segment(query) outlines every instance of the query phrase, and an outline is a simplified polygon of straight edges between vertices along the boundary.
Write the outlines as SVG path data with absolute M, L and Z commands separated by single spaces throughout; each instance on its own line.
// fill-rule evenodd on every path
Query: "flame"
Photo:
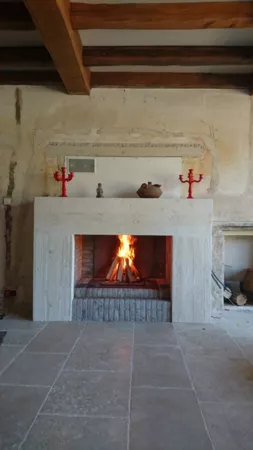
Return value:
M 128 260 L 130 266 L 132 265 L 135 257 L 135 253 L 134 246 L 135 239 L 133 236 L 129 235 L 118 235 L 118 240 L 119 238 L 120 243 L 117 254 L 119 257 L 124 258 L 124 268 L 126 267 L 127 261 Z

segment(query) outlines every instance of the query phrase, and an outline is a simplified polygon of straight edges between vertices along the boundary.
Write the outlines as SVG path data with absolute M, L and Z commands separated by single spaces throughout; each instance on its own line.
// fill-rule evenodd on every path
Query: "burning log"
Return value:
M 134 265 L 132 265 L 131 268 L 131 270 L 136 280 L 139 280 L 140 278 L 139 272 L 138 271 Z
M 106 277 L 106 280 L 111 281 L 125 282 L 129 282 L 131 283 L 139 280 L 140 278 L 138 271 L 134 265 L 133 264 L 129 265 L 129 261 L 128 260 L 124 261 L 124 258 L 116 257 L 113 261 L 109 270 Z
M 122 281 L 123 277 L 124 265 L 124 259 L 122 258 L 120 258 L 120 261 L 118 266 L 117 277 L 117 281 Z
M 120 245 L 118 250 L 117 255 L 114 259 L 108 272 L 105 280 L 111 281 L 126 282 L 131 282 L 138 281 L 140 278 L 138 271 L 134 265 L 133 261 L 135 256 L 133 245 L 135 239 L 133 236 L 125 235 L 118 236 L 120 241 Z
M 131 270 L 131 269 L 129 265 L 129 261 L 127 259 L 126 265 L 126 269 L 129 281 L 129 282 L 133 282 L 135 281 L 135 277 Z
M 108 272 L 106 278 L 108 280 L 112 280 L 116 271 L 117 271 L 118 266 L 119 262 L 119 256 L 117 255 L 114 259 Z

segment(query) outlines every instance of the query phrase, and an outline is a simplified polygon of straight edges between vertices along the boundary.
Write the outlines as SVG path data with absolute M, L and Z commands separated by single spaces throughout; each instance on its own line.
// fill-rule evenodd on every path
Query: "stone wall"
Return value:
M 94 241 L 92 236 L 82 236 L 83 242 L 82 266 L 82 274 L 84 278 L 92 278 L 94 274 L 93 272 L 94 260 Z
M 236 91 L 198 90 L 148 90 L 98 89 L 93 91 L 90 97 L 80 96 L 69 96 L 59 91 L 36 87 L 0 87 L 0 94 L 0 195 L 11 199 L 11 220 L 5 220 L 5 208 L 1 203 L 0 210 L 0 290 L 5 286 L 16 288 L 18 301 L 32 302 L 33 244 L 33 200 L 35 196 L 54 196 L 59 194 L 59 187 L 52 177 L 53 173 L 68 155 L 131 156 L 182 156 L 184 175 L 190 166 L 205 174 L 205 181 L 196 187 L 197 196 L 209 196 L 214 198 L 215 216 L 214 243 L 214 269 L 222 276 L 222 265 L 219 260 L 222 251 L 220 232 L 222 226 L 229 225 L 229 222 L 253 225 L 253 216 L 248 208 L 252 206 L 253 170 L 251 97 L 245 93 Z M 10 242 L 5 253 L 5 234 Z M 185 196 L 185 187 L 181 194 Z M 214 308 L 219 304 L 214 301 Z

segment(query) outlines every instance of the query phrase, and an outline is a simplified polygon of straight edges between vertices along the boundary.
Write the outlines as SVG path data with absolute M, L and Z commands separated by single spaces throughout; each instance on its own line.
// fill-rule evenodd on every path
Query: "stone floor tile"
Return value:
M 124 332 L 121 334 L 117 332 L 115 337 L 114 334 L 106 333 L 96 335 L 92 333 L 91 337 L 88 332 L 84 332 L 69 358 L 66 365 L 66 369 L 111 370 L 130 370 L 130 364 L 133 350 L 132 339 L 132 333 L 122 331 Z
M 17 354 L 21 351 L 22 347 L 9 347 L 1 346 L 0 349 L 0 372 L 2 372 L 11 361 L 12 359 L 16 357 Z
M 165 347 L 159 346 L 160 347 L 150 346 L 136 346 L 134 353 L 133 380 L 133 386 L 171 387 L 182 388 L 191 388 L 190 380 L 187 374 L 180 349 L 177 347 L 169 346 Z
M 196 389 L 197 395 L 200 401 L 214 401 L 221 402 L 225 401 L 232 402 L 240 401 L 241 402 L 253 402 L 253 369 L 246 359 L 226 358 L 211 358 L 200 356 L 196 356 L 186 355 L 186 360 L 191 376 L 194 385 Z
M 7 331 L 5 336 L 3 339 L 2 345 L 15 345 L 24 346 L 28 344 L 31 340 L 38 332 L 38 330 L 31 330 L 27 329 L 29 330 L 9 330 Z
M 193 392 L 168 389 L 134 389 L 132 393 L 130 437 L 130 450 L 155 450 L 212 450 L 211 444 L 207 434 L 199 408 Z
M 40 415 L 37 419 L 28 436 L 27 441 L 22 445 L 22 450 L 112 450 L 127 450 L 127 419 L 94 418 L 74 417 L 70 417 L 47 415 Z
M 227 403 L 222 404 L 214 403 L 202 403 L 201 406 L 212 441 L 216 450 L 252 450 L 253 446 L 253 404 Z
M 127 339 L 132 340 L 133 324 L 128 322 L 123 323 L 121 322 L 101 322 L 99 323 L 89 323 L 84 326 L 83 332 L 81 338 L 85 340 L 88 339 L 105 340 L 109 342 L 114 341 L 119 339 L 121 340 L 125 340 Z
M 241 338 L 243 337 L 238 338 L 234 337 L 234 340 L 239 346 L 247 358 L 253 363 L 253 336 L 252 338 L 246 337 Z
M 126 417 L 128 413 L 129 389 L 129 374 L 125 372 L 81 371 L 64 371 L 58 379 L 43 408 L 43 412 L 49 413 L 72 414 L 80 414 L 94 416 L 109 416 Z
M 203 328 L 205 329 L 199 330 L 194 329 L 186 330 L 182 331 L 178 333 L 178 341 L 182 348 L 184 353 L 189 354 L 200 356 L 217 357 L 219 356 L 223 358 L 245 358 L 242 351 L 238 347 L 228 335 L 225 331 L 216 329 L 212 330 Z
M 5 383 L 14 384 L 46 386 L 52 385 L 61 368 L 67 357 L 67 355 L 62 354 L 28 353 L 22 352 L 6 370 L 2 374 L 0 377 L 0 383 Z
M 27 320 L 7 318 L 3 320 L 0 320 L 0 330 L 38 330 L 44 327 L 46 323 L 40 322 L 35 322 L 28 320 Z
M 237 307 L 232 307 L 228 306 L 228 311 L 224 311 L 219 314 L 219 319 L 215 319 L 216 325 L 222 329 L 226 330 L 229 335 L 233 337 L 249 337 L 253 340 L 253 316 L 252 311 L 248 311 Z
M 220 328 L 215 324 L 211 324 L 191 323 L 173 323 L 173 327 L 176 332 L 178 333 L 186 331 L 215 331 L 216 329 L 220 331 Z
M 14 386 L 0 386 L 0 450 L 17 450 L 20 444 L 24 438 L 38 411 L 48 392 L 48 388 L 42 388 Z
M 177 345 L 177 341 L 175 332 L 173 328 L 172 324 L 164 323 L 144 323 L 140 324 L 135 324 L 135 344 L 138 345 Z
M 79 324 L 75 322 L 70 323 L 49 323 L 35 338 L 31 343 L 27 346 L 26 351 L 40 352 L 60 352 L 65 353 L 69 352 L 72 348 L 76 340 L 80 334 L 84 326 L 83 324 Z

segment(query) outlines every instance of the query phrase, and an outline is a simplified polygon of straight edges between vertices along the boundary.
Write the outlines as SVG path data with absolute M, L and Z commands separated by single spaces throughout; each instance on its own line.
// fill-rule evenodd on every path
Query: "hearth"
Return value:
M 113 321 L 122 320 L 147 321 L 170 321 L 170 302 L 172 238 L 163 236 L 103 235 L 95 236 L 77 235 L 75 239 L 75 293 L 73 313 L 73 318 L 79 320 Z

